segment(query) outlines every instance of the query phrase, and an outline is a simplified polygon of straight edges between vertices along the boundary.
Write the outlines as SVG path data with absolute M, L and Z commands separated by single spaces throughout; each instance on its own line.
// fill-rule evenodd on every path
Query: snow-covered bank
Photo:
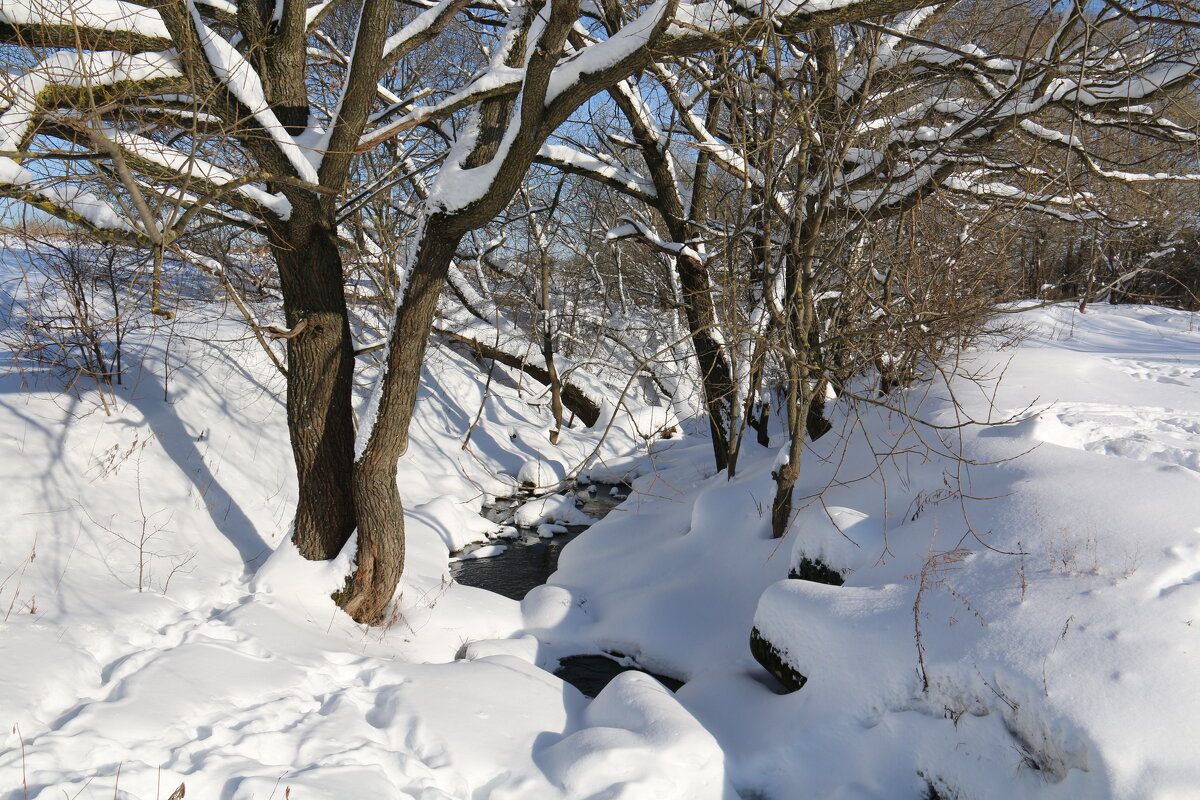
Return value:
M 966 413 L 979 420 L 1021 419 L 1003 426 L 935 429 L 875 408 L 843 418 L 849 446 L 821 439 L 809 451 L 798 493 L 814 498 L 782 543 L 768 539 L 773 452 L 746 453 L 740 478 L 700 480 L 685 453 L 655 481 L 658 497 L 641 496 L 632 515 L 608 518 L 565 551 L 553 585 L 526 602 L 527 618 L 544 616 L 541 605 L 573 603 L 587 609 L 534 632 L 567 651 L 592 643 L 631 654 L 654 670 L 689 680 L 678 698 L 721 742 L 733 782 L 747 795 L 770 797 L 919 797 L 932 786 L 941 797 L 1194 797 L 1200 789 L 1200 767 L 1193 754 L 1200 714 L 1200 671 L 1196 670 L 1200 608 L 1200 339 L 1196 315 L 1154 308 L 1094 307 L 1084 316 L 1065 306 L 1022 314 L 1032 333 L 1018 348 L 975 354 L 962 367 L 987 379 L 953 385 Z M 776 695 L 746 645 L 755 625 L 809 681 L 798 693 Z M 952 426 L 961 420 L 940 389 L 909 391 L 903 410 L 935 425 Z M 790 567 L 808 556 L 845 573 L 845 587 L 786 579 Z
M 411 447 L 400 467 L 408 533 L 408 567 L 394 624 L 369 631 L 353 624 L 327 598 L 349 562 L 304 563 L 286 540 L 294 491 L 277 375 L 237 325 L 193 318 L 130 344 L 145 368 L 116 392 L 113 413 L 10 376 L 0 381 L 0 459 L 6 532 L 0 542 L 0 798 L 165 798 L 182 781 L 190 796 L 242 800 L 291 797 L 546 798 L 922 797 L 932 785 L 942 797 L 1194 797 L 1200 772 L 1191 752 L 1200 706 L 1192 624 L 1200 614 L 1200 336 L 1195 315 L 1150 308 L 1055 308 L 1023 314 L 1033 333 L 1018 347 L 972 355 L 967 366 L 1000 381 L 955 384 L 957 395 L 974 418 L 1023 420 L 998 427 L 930 428 L 885 411 L 834 409 L 849 437 L 845 453 L 827 436 L 807 454 L 798 497 L 823 490 L 782 542 L 768 539 L 773 452 L 748 445 L 736 480 L 713 475 L 708 441 L 692 436 L 645 444 L 631 417 L 619 419 L 590 472 L 597 478 L 637 476 L 630 500 L 564 549 L 559 573 L 521 603 L 448 581 L 449 551 L 495 528 L 477 513 L 487 496 L 507 493 L 529 461 L 560 477 L 597 446 L 601 429 L 572 428 L 553 449 L 542 399 L 497 378 L 484 402 L 485 374 L 458 352 L 432 347 Z M 674 697 L 646 675 L 625 673 L 591 702 L 548 672 L 559 656 L 603 649 L 630 654 L 649 669 L 689 681 Z M 747 641 L 755 624 L 808 682 L 789 695 L 752 659 Z M 941 389 L 911 389 L 903 408 L 923 420 L 948 427 L 957 420 Z M 841 588 L 786 578 L 801 558 L 818 559 L 846 575 Z M 483 401 L 483 412 L 466 449 L 461 444 Z M 559 499 L 528 507 L 540 520 Z
M 432 348 L 410 450 L 399 470 L 406 510 L 408 561 L 395 618 L 385 629 L 362 629 L 338 611 L 328 596 L 347 570 L 353 547 L 331 565 L 305 562 L 287 540 L 294 491 L 279 376 L 240 325 L 206 317 L 203 308 L 153 332 L 136 330 L 126 343 L 126 385 L 113 388 L 108 417 L 92 392 L 72 398 L 51 377 L 14 373 L 0 380 L 0 457 L 7 490 L 0 498 L 6 529 L 0 545 L 0 737 L 0 796 L 7 798 L 113 797 L 161 800 L 184 782 L 189 796 L 242 800 L 290 797 L 567 798 L 616 789 L 665 797 L 721 797 L 724 781 L 719 749 L 711 736 L 654 681 L 625 678 L 595 704 L 536 664 L 517 601 L 449 581 L 449 551 L 496 531 L 478 512 L 489 495 L 510 493 L 522 466 L 539 461 L 561 475 L 598 447 L 602 462 L 636 474 L 637 450 L 647 447 L 631 420 L 620 420 L 602 445 L 600 430 L 572 428 L 556 449 L 547 443 L 543 398 L 495 379 L 467 449 L 462 442 L 484 399 L 485 374 L 466 357 L 445 348 Z

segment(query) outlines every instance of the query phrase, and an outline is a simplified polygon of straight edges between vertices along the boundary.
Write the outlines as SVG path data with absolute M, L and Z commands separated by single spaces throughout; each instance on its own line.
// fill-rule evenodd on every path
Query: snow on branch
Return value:
M 122 0 L 0 0 L 0 40 L 7 43 L 57 47 L 75 47 L 82 40 L 87 47 L 100 42 L 104 48 L 134 52 L 165 49 L 171 47 L 171 37 L 158 12 L 141 4 Z
M 63 50 L 51 54 L 24 72 L 14 81 L 0 89 L 9 106 L 0 117 L 0 151 L 16 151 L 29 135 L 36 116 L 42 110 L 40 96 L 50 88 L 87 89 L 127 82 L 150 82 L 178 77 L 180 72 L 172 56 L 166 53 L 145 53 L 131 55 L 116 51 L 84 52 Z
M 478 76 L 466 86 L 442 100 L 433 104 L 416 106 L 402 116 L 384 125 L 365 132 L 360 140 L 357 151 L 363 152 L 404 132 L 429 122 L 445 118 L 457 111 L 487 99 L 507 94 L 514 94 L 519 91 L 523 83 L 524 71 L 517 68 L 495 67 Z
M 564 172 L 585 176 L 644 202 L 652 202 L 656 195 L 656 190 L 652 182 L 645 178 L 629 171 L 616 160 L 598 152 L 587 152 L 563 145 L 544 144 L 540 150 L 536 160 L 541 163 L 555 167 Z
M 383 59 L 386 63 L 393 64 L 406 55 L 438 35 L 456 14 L 468 4 L 469 0 L 440 0 L 387 39 L 384 45 Z
M 253 116 L 296 172 L 297 177 L 312 184 L 318 184 L 319 180 L 316 169 L 309 155 L 284 128 L 267 102 L 261 80 L 257 73 L 233 45 L 210 28 L 201 17 L 192 0 L 188 0 L 194 27 L 207 58 L 211 72 Z
M 702 264 L 707 260 L 707 255 L 700 252 L 689 243 L 671 242 L 661 237 L 646 223 L 634 217 L 623 215 L 617 219 L 620 224 L 610 229 L 605 236 L 606 241 L 617 241 L 625 239 L 636 240 L 666 255 L 686 257 Z
M 10 158 L 0 156 L 0 196 L 11 198 L 37 208 L 57 218 L 84 228 L 106 239 L 146 245 L 150 241 L 129 223 L 124 216 L 99 197 L 70 184 L 55 185 L 29 171 Z
M 282 219 L 286 219 L 290 215 L 291 206 L 282 194 L 271 193 L 247 181 L 247 177 L 238 177 L 218 166 L 200 158 L 194 153 L 184 152 L 131 132 L 106 125 L 96 126 L 96 132 L 112 142 L 128 154 L 163 169 L 170 176 L 185 176 L 189 180 L 195 180 L 207 185 L 210 191 L 218 191 L 226 187 L 262 209 L 269 210 Z
M 1083 198 L 1079 196 L 1040 194 L 1032 192 L 995 180 L 984 180 L 980 174 L 963 176 L 951 176 L 942 183 L 943 187 L 953 193 L 962 194 L 991 204 L 1033 211 L 1070 222 L 1105 219 L 1104 215 L 1095 210 L 1077 211 Z

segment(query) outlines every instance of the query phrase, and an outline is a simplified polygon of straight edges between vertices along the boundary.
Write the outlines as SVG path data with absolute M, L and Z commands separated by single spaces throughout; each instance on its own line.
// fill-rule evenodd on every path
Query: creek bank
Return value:
M 500 498 L 484 511 L 484 517 L 502 527 L 500 535 L 491 541 L 473 544 L 452 553 L 451 577 L 459 583 L 488 590 L 519 601 L 534 587 L 544 584 L 557 568 L 559 554 L 565 545 L 621 503 L 628 495 L 629 487 L 621 484 L 592 484 L 584 489 L 539 497 L 523 496 Z M 542 505 L 559 498 L 571 500 L 574 514 L 560 512 L 548 521 L 520 512 L 527 506 Z
M 623 484 L 593 483 L 554 495 L 497 498 L 495 504 L 484 509 L 484 516 L 502 527 L 500 535 L 489 541 L 472 544 L 452 554 L 451 576 L 459 583 L 488 590 L 520 601 L 534 588 L 545 583 L 557 567 L 560 552 L 565 545 L 615 508 L 629 495 L 630 487 Z M 591 654 L 562 656 L 554 674 L 579 689 L 585 696 L 594 697 L 618 674 L 631 670 L 646 672 L 673 692 L 683 685 L 682 681 L 643 670 L 630 658 L 619 653 Z M 540 516 L 541 510 L 531 514 L 532 509 L 552 509 L 557 504 L 560 509 L 552 518 Z M 586 525 L 578 521 L 586 517 L 591 519 Z

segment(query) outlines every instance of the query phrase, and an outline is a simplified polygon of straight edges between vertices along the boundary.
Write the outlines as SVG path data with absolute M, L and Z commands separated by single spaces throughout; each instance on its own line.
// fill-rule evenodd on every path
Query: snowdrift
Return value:
M 534 386 L 494 381 L 485 399 L 486 372 L 452 348 L 431 347 L 410 447 L 399 475 L 405 506 L 409 558 L 394 617 L 385 629 L 356 627 L 328 598 L 352 565 L 353 540 L 334 563 L 307 563 L 287 539 L 295 489 L 282 400 L 283 381 L 242 325 L 224 319 L 224 308 L 202 307 L 173 321 L 131 331 L 126 343 L 124 385 L 113 387 L 106 414 L 94 391 L 63 393 L 60 377 L 24 367 L 0 379 L 0 462 L 7 490 L 0 499 L 6 529 L 0 544 L 0 796 L 36 800 L 69 796 L 163 800 L 182 782 L 189 796 L 247 800 L 291 798 L 542 798 L 590 796 L 730 797 L 716 740 L 656 682 L 635 676 L 613 685 L 594 703 L 538 665 L 537 643 L 525 634 L 519 603 L 450 581 L 449 552 L 499 531 L 479 514 L 483 502 L 515 492 L 514 476 L 530 463 L 562 478 L 590 456 L 596 469 L 635 475 L 647 444 L 634 423 L 647 412 L 631 397 L 602 443 L 602 427 L 565 429 L 559 448 L 548 445 L 549 416 Z M 479 413 L 468 448 L 462 441 Z
M 658 672 L 688 681 L 677 697 L 721 742 L 731 778 L 744 796 L 865 798 L 1190 797 L 1200 788 L 1200 764 L 1193 755 L 1200 684 L 1195 655 L 1200 596 L 1200 326 L 1196 315 L 1155 308 L 1093 306 L 1086 315 L 1064 306 L 1022 313 L 1029 335 L 1017 348 L 970 353 L 951 384 L 920 387 L 888 400 L 895 410 L 838 403 L 840 437 L 829 436 L 810 445 L 796 496 L 802 510 L 784 541 L 769 539 L 770 470 L 776 452 L 746 452 L 738 478 L 704 477 L 704 453 L 679 448 L 656 475 L 640 478 L 627 515 L 604 520 L 565 551 L 551 587 L 526 600 L 526 617 L 541 640 L 565 650 L 599 646 L 628 655 Z M 754 628 L 807 683 L 790 694 L 755 662 L 747 645 Z M 843 586 L 787 578 L 803 561 L 826 565 Z M 556 621 L 541 606 L 576 605 L 587 611 Z M 968 419 L 1005 424 L 958 426 Z

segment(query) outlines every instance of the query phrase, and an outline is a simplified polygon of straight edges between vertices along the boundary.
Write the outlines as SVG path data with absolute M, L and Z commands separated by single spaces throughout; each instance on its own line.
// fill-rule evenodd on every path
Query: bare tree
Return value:
M 424 352 L 440 291 L 461 239 L 504 209 L 547 139 L 590 97 L 669 54 L 684 55 L 753 40 L 767 31 L 797 32 L 920 6 L 922 0 L 848 0 L 815 10 L 727 9 L 721 5 L 670 0 L 626 10 L 620 30 L 606 32 L 570 0 L 532 0 L 514 5 L 450 0 L 401 7 L 387 0 L 283 4 L 161 1 L 140 5 L 119 0 L 102 6 L 69 0 L 3 0 L 0 33 L 10 53 L 0 125 L 0 192 L 106 237 L 135 242 L 153 251 L 156 276 L 187 230 L 208 220 L 245 227 L 264 237 L 277 267 L 287 328 L 288 418 L 300 488 L 293 539 L 306 558 L 330 558 L 358 530 L 357 569 L 338 600 L 360 622 L 382 620 L 403 566 L 403 511 L 396 483 L 396 461 L 404 451 Z M 435 172 L 411 247 L 379 384 L 356 444 L 350 405 L 353 351 L 337 234 L 338 215 L 354 182 L 356 157 L 397 139 L 427 142 L 427 166 Z M 424 90 L 405 94 L 404 77 L 435 70 L 431 44 L 461 42 L 450 34 L 467 32 L 491 54 L 478 73 L 463 76 L 452 63 Z
M 851 361 L 877 369 L 884 392 L 912 377 L 914 363 L 961 339 L 962 321 L 988 309 L 911 269 L 876 269 L 886 235 L 916 231 L 915 208 L 936 201 L 961 242 L 943 249 L 943 271 L 965 266 L 964 246 L 987 238 L 988 224 L 1002 209 L 1098 225 L 1130 219 L 1094 191 L 1103 182 L 1134 186 L 1198 180 L 1183 159 L 1164 170 L 1137 169 L 1127 147 L 1113 147 L 1114 130 L 1144 142 L 1189 146 L 1195 141 L 1194 120 L 1172 118 L 1180 93 L 1189 94 L 1197 71 L 1195 48 L 1189 41 L 1190 9 L 1174 6 L 1171 19 L 1078 4 L 1038 12 L 1014 5 L 1011 25 L 998 33 L 993 5 L 965 2 L 926 7 L 884 18 L 802 32 L 756 33 L 752 43 L 711 59 L 658 59 L 652 70 L 655 88 L 643 91 L 628 81 L 610 90 L 624 113 L 646 177 L 626 162 L 604 175 L 607 184 L 649 212 L 625 215 L 610 236 L 637 240 L 674 260 L 709 411 L 718 467 L 735 465 L 740 430 L 752 420 L 760 425 L 764 376 L 774 363 L 790 445 L 777 468 L 773 524 L 777 536 L 787 529 L 804 440 L 827 429 L 820 412 L 828 386 L 843 392 Z M 718 181 L 723 201 L 719 209 L 706 202 Z M 680 148 L 691 150 L 691 169 L 681 169 Z M 919 274 L 926 288 L 915 293 L 909 280 Z M 669 102 L 652 105 L 643 99 L 648 92 Z

